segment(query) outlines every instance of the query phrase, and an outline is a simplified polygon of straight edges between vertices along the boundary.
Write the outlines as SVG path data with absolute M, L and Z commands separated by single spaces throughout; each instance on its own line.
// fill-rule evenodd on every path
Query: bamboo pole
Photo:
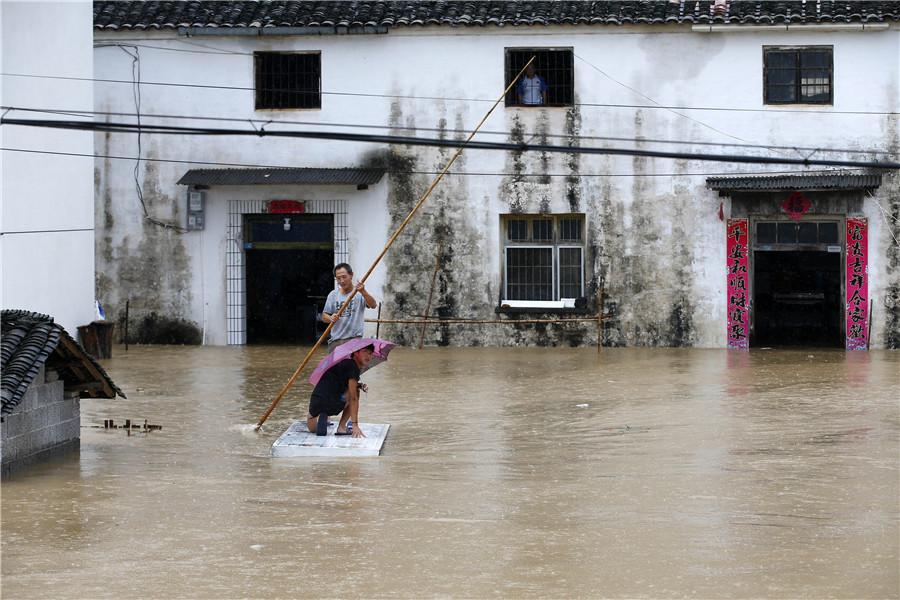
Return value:
M 433 275 L 428 299 L 426 308 L 423 314 L 423 318 L 420 336 L 419 349 L 423 348 L 427 322 L 430 313 L 436 279 L 440 268 L 440 256 L 443 250 L 443 243 L 441 243 L 436 254 L 435 263 L 435 267 Z
M 428 188 L 397 229 L 391 236 L 383 249 L 363 276 L 358 281 L 358 285 L 364 284 L 397 238 L 401 234 L 441 180 L 498 105 L 505 97 L 528 67 L 535 59 L 534 55 L 519 72 L 484 116 L 464 142 L 457 150 L 447 164 L 436 177 Z M 359 290 L 355 287 L 337 313 L 333 315 L 332 321 L 321 335 L 255 426 L 254 430 L 258 431 L 290 388 L 316 351 L 329 334 L 335 322 L 339 319 Z
M 383 303 L 379 301 L 378 306 L 377 319 L 378 319 L 376 327 L 376 338 L 378 338 L 380 333 L 380 327 L 381 311 Z
M 597 324 L 598 328 L 597 337 L 597 350 L 599 354 L 602 349 L 603 316 L 604 305 L 603 304 L 604 300 L 603 295 L 603 288 L 602 285 L 598 288 L 598 301 Z

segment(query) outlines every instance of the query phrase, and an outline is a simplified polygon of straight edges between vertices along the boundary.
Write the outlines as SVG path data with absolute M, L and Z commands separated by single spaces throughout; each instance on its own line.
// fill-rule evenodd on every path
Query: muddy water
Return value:
M 886 352 L 665 350 L 523 349 L 401 349 L 364 377 L 372 389 L 363 399 L 362 419 L 393 424 L 382 457 L 363 459 L 271 459 L 268 446 L 305 408 L 309 387 L 300 385 L 284 400 L 259 435 L 250 430 L 304 354 L 296 348 L 209 348 L 133 347 L 105 364 L 129 400 L 83 400 L 82 425 L 132 418 L 164 426 L 148 435 L 84 428 L 80 455 L 42 465 L 2 484 L 2 596 L 6 598 L 459 597 L 795 597 L 898 598 L 898 486 L 900 354 Z

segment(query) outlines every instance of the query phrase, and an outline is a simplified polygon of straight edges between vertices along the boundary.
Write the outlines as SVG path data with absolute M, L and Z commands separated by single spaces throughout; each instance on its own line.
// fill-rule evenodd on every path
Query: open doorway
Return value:
M 755 325 L 751 346 L 803 346 L 842 347 L 841 308 L 841 254 L 818 251 L 756 251 L 754 255 L 754 303 Z
M 299 344 L 314 343 L 321 329 L 316 316 L 322 309 L 326 297 L 334 286 L 332 272 L 334 258 L 333 239 L 333 219 L 331 215 L 264 215 L 244 214 L 246 282 L 247 344 Z

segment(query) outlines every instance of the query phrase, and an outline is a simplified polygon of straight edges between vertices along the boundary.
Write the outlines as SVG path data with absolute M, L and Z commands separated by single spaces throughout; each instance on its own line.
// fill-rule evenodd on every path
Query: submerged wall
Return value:
M 80 447 L 80 401 L 78 392 L 64 392 L 64 382 L 58 378 L 55 371 L 41 368 L 33 383 L 28 389 L 12 413 L 3 416 L 0 425 L 0 455 L 2 459 L 2 472 L 5 476 L 21 468 L 52 456 L 71 451 Z
M 894 112 L 898 98 L 897 31 L 700 34 L 685 28 L 621 27 L 606 29 L 547 27 L 538 31 L 417 29 L 376 36 L 235 38 L 227 36 L 204 38 L 204 53 L 173 33 L 128 33 L 149 39 L 156 48 L 139 49 L 142 78 L 191 85 L 224 86 L 228 89 L 143 86 L 140 104 L 143 113 L 258 120 L 256 127 L 308 129 L 321 122 L 329 130 L 360 131 L 345 124 L 377 125 L 394 134 L 462 139 L 502 91 L 505 47 L 573 47 L 575 58 L 575 106 L 555 108 L 498 107 L 477 139 L 558 144 L 645 148 L 698 152 L 797 156 L 789 150 L 658 143 L 654 140 L 898 150 L 896 116 L 850 115 L 851 111 Z M 432 195 L 370 280 L 369 289 L 384 303 L 383 318 L 415 318 L 423 313 L 436 263 L 439 267 L 432 312 L 443 317 L 493 319 L 501 296 L 501 214 L 584 213 L 586 217 L 585 292 L 593 312 L 598 291 L 605 293 L 605 345 L 725 346 L 725 222 L 732 204 L 706 188 L 707 176 L 803 169 L 700 161 L 538 153 L 467 151 Z M 210 343 L 225 343 L 225 254 L 228 241 L 222 215 L 228 199 L 341 198 L 348 202 L 349 256 L 358 272 L 367 266 L 452 154 L 451 150 L 291 139 L 143 136 L 141 150 L 144 159 L 314 167 L 377 166 L 388 169 L 384 181 L 364 191 L 301 187 L 213 188 L 208 195 L 210 218 L 203 232 L 182 232 L 158 223 L 184 225 L 184 187 L 174 184 L 187 169 L 204 165 L 145 161 L 137 166 L 130 160 L 98 159 L 96 166 L 98 294 L 119 320 L 130 297 L 133 324 L 154 314 L 175 319 Z M 761 104 L 761 46 L 833 44 L 835 65 L 834 111 L 770 110 Z M 322 110 L 253 111 L 253 50 L 322 52 Z M 873 346 L 897 347 L 900 329 L 900 257 L 884 212 L 869 198 L 862 205 L 870 224 L 872 294 L 885 308 L 875 311 Z M 596 343 L 595 323 L 556 325 L 428 327 L 426 343 L 455 345 L 583 345 Z M 97 34 L 97 78 L 131 81 L 134 58 L 115 45 L 117 34 Z M 97 83 L 97 111 L 135 112 L 131 85 Z M 135 136 L 97 134 L 97 154 L 136 157 Z M 888 215 L 897 215 L 900 185 L 893 175 L 874 196 Z M 418 326 L 390 325 L 380 331 L 405 343 L 418 342 Z M 748 108 L 748 112 L 658 109 L 655 105 Z M 198 124 L 197 120 L 156 119 L 177 124 Z M 235 123 L 204 122 L 208 126 L 239 126 Z

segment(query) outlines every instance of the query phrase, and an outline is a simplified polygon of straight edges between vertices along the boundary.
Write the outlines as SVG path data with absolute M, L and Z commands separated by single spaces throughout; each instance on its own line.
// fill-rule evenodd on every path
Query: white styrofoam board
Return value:
M 366 438 L 354 438 L 350 436 L 335 436 L 334 432 L 336 428 L 333 422 L 329 424 L 328 435 L 324 436 L 318 436 L 314 433 L 309 432 L 305 421 L 295 421 L 273 444 L 271 452 L 272 457 L 324 457 L 355 456 L 362 457 L 379 455 L 389 429 L 389 424 L 363 423 L 361 426 Z

